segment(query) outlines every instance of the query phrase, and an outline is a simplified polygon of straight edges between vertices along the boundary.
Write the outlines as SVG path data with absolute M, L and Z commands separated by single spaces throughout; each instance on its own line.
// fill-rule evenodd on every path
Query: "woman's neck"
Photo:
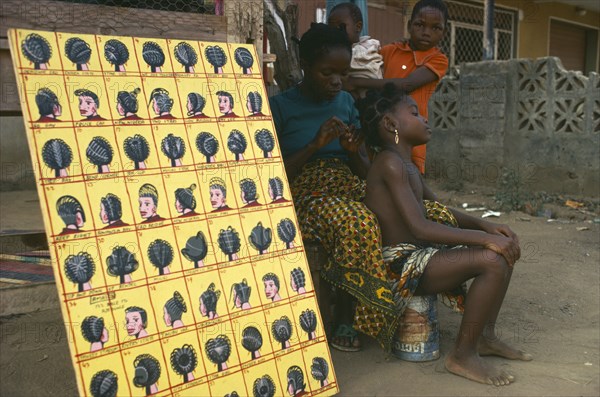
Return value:
M 307 84 L 305 80 L 304 80 L 298 84 L 298 87 L 301 94 L 307 98 L 315 102 L 321 102 L 325 101 L 325 98 L 322 98 L 318 97 L 308 84 Z

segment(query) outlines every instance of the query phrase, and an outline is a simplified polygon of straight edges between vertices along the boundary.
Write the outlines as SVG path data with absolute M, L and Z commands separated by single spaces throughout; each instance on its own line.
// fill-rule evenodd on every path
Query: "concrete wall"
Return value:
M 32 164 L 28 146 L 23 118 L 19 116 L 11 117 L 0 117 L 0 191 L 31 189 L 35 188 L 35 179 L 33 173 Z
M 496 186 L 503 168 L 514 169 L 520 174 L 528 190 L 590 195 L 600 195 L 600 79 L 598 74 L 592 73 L 587 77 L 578 72 L 564 70 L 558 58 L 549 57 L 535 60 L 523 59 L 498 62 L 483 62 L 462 65 L 459 75 L 446 76 L 440 83 L 429 104 L 430 123 L 434 132 L 428 147 L 427 174 L 436 178 L 462 180 Z

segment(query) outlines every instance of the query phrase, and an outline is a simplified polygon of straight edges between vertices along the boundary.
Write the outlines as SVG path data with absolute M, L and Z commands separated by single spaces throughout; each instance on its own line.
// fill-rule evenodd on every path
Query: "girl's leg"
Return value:
M 425 269 L 416 292 L 420 295 L 438 293 L 451 290 L 466 281 L 473 278 L 466 300 L 464 313 L 455 345 L 453 349 L 446 358 L 446 368 L 451 372 L 478 382 L 500 386 L 510 383 L 515 378 L 488 365 L 478 355 L 478 343 L 485 327 L 491 320 L 495 321 L 494 312 L 501 306 L 508 284 L 510 274 L 508 265 L 503 257 L 483 248 L 465 248 L 440 251 L 433 256 Z

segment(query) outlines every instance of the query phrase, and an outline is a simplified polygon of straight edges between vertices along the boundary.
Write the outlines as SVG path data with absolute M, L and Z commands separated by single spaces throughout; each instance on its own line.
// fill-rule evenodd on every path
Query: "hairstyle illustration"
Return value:
M 120 198 L 114 194 L 108 192 L 105 197 L 101 197 L 100 201 L 101 205 L 101 211 L 100 215 L 102 223 L 109 224 L 104 228 L 111 228 L 115 227 L 128 226 L 121 220 L 122 216 L 122 207 Z
M 265 274 L 262 278 L 262 282 L 264 283 L 265 290 L 265 294 L 267 298 L 274 302 L 282 299 L 279 293 L 280 287 L 280 282 L 279 277 L 274 273 L 270 272 Z
M 188 188 L 177 188 L 174 193 L 176 201 L 176 210 L 183 215 L 190 215 L 195 214 L 194 209 L 195 211 L 197 205 L 196 200 L 192 192 L 197 188 L 196 184 L 192 183 Z
M 78 230 L 83 224 L 86 220 L 85 213 L 81 204 L 74 196 L 66 195 L 59 198 L 56 203 L 56 208 L 59 216 L 65 224 L 67 228 L 71 228 L 73 230 Z
M 287 385 L 289 394 L 292 396 L 305 391 L 306 385 L 304 381 L 304 374 L 302 370 L 299 366 L 295 365 L 288 368 L 287 373 L 287 381 L 288 381 Z
M 243 74 L 252 74 L 252 68 L 254 61 L 253 57 L 250 51 L 246 48 L 242 47 L 238 47 L 234 52 L 234 57 L 235 61 L 242 69 Z
M 265 375 L 261 377 L 256 379 L 253 384 L 253 389 L 252 387 L 254 397 L 274 397 L 276 391 L 276 387 L 274 381 L 269 375 L 265 374 Z
M 296 236 L 296 228 L 292 220 L 288 218 L 284 218 L 278 223 L 277 228 L 278 235 L 281 240 L 285 243 L 286 249 L 294 248 L 293 242 Z
M 128 283 L 132 281 L 131 274 L 137 270 L 139 266 L 139 261 L 135 258 L 135 254 L 131 252 L 124 246 L 117 246 L 112 249 L 111 255 L 107 257 L 107 272 L 110 276 L 119 277 L 120 284 Z
M 169 96 L 169 92 L 165 89 L 160 87 L 155 89 L 150 93 L 149 106 L 154 101 L 154 110 L 159 117 L 164 117 L 170 114 L 172 107 L 173 109 L 174 100 Z
M 254 228 L 253 228 L 249 237 L 249 242 L 252 247 L 258 251 L 258 254 L 264 254 L 268 252 L 268 249 L 272 241 L 272 232 L 271 228 L 265 228 L 260 220 Z
M 105 43 L 104 50 L 104 55 L 106 60 L 111 64 L 112 64 L 117 72 L 121 71 L 124 72 L 125 70 L 124 65 L 129 59 L 129 51 L 125 44 L 118 40 L 114 39 L 110 39 Z
M 247 107 L 251 114 L 250 116 L 265 116 L 261 113 L 263 101 L 262 97 L 259 92 L 255 91 L 250 91 L 247 96 Z
M 136 387 L 145 388 L 146 395 L 150 395 L 156 393 L 158 389 L 156 384 L 161 374 L 161 368 L 160 363 L 156 358 L 149 354 L 141 354 L 136 357 L 133 364 L 135 368 L 135 375 L 133 382 Z
M 219 233 L 217 242 L 218 242 L 219 247 L 224 254 L 227 255 L 229 261 L 232 261 L 238 259 L 238 255 L 237 254 L 240 250 L 241 246 L 241 242 L 239 237 L 239 233 L 232 227 L 229 225 L 227 229 L 221 229 Z
M 317 325 L 317 317 L 315 312 L 311 309 L 307 309 L 300 314 L 299 318 L 299 322 L 301 327 L 308 335 L 308 340 L 312 340 L 316 337 L 315 332 Z
M 244 156 L 243 155 L 247 148 L 247 142 L 246 138 L 242 132 L 234 128 L 230 133 L 228 137 L 227 145 L 229 149 L 235 156 L 235 161 L 244 160 Z
M 125 118 L 130 118 L 137 117 L 136 113 L 138 112 L 139 106 L 137 97 L 141 91 L 140 88 L 136 88 L 132 91 L 119 91 L 117 95 L 117 109 L 119 114 Z
M 259 197 L 257 192 L 257 188 L 256 184 L 254 180 L 250 178 L 243 178 L 239 183 L 242 194 L 242 201 L 247 204 L 253 203 L 257 203 Z
M 89 70 L 88 64 L 91 56 L 92 50 L 89 44 L 80 38 L 78 37 L 73 37 L 68 39 L 65 43 L 65 55 L 70 61 L 76 65 L 78 71 Z
M 147 322 L 148 318 L 146 310 L 140 307 L 136 306 L 130 306 L 125 311 L 126 323 L 127 331 L 128 335 L 133 336 L 137 339 L 148 335 L 146 329 L 148 324 Z
M 204 53 L 206 59 L 213 67 L 215 74 L 222 74 L 223 70 L 222 68 L 227 62 L 227 56 L 224 50 L 220 46 L 217 45 L 213 46 L 206 46 Z
M 165 314 L 164 319 L 167 326 L 171 326 L 174 329 L 179 328 L 185 326 L 181 320 L 183 313 L 187 312 L 187 306 L 181 294 L 177 291 L 175 291 L 172 298 L 171 298 L 165 303 L 164 308 Z
M 112 161 L 113 157 L 113 149 L 109 141 L 105 138 L 101 136 L 95 136 L 90 142 L 86 150 L 86 155 L 89 162 L 97 167 L 97 173 L 105 173 L 110 172 L 109 165 Z
M 269 178 L 268 182 L 269 188 L 269 193 L 271 198 L 273 202 L 279 199 L 283 199 L 283 191 L 284 187 L 283 182 L 279 177 L 275 177 L 273 178 Z
M 196 368 L 198 363 L 197 355 L 195 349 L 190 344 L 185 344 L 180 348 L 176 348 L 171 352 L 170 361 L 172 369 L 179 375 L 183 377 L 183 382 L 187 383 L 194 380 L 193 372 Z
M 75 255 L 69 255 L 64 262 L 64 270 L 67 277 L 70 281 L 78 285 L 78 292 L 82 292 L 91 289 L 92 287 L 89 282 L 95 273 L 96 270 L 94 261 L 91 255 L 85 252 L 80 252 Z
M 206 159 L 206 163 L 211 163 L 216 161 L 215 156 L 219 149 L 219 143 L 215 136 L 208 132 L 200 132 L 196 139 L 196 146 L 199 152 L 204 155 Z
M 125 154 L 129 159 L 133 161 L 135 170 L 144 169 L 147 167 L 145 162 L 149 156 L 150 152 L 150 148 L 148 142 L 145 137 L 139 134 L 137 134 L 131 137 L 127 137 L 124 141 L 123 145 Z
M 311 370 L 311 374 L 314 379 L 320 383 L 321 387 L 325 387 L 328 383 L 327 378 L 329 374 L 329 365 L 326 360 L 322 357 L 314 357 L 312 361 Z
M 222 334 L 218 336 L 210 339 L 206 342 L 205 347 L 206 354 L 211 362 L 217 365 L 217 369 L 219 372 L 227 369 L 226 361 L 227 361 L 231 353 L 231 342 L 229 338 L 225 335 Z
M 242 335 L 242 339 L 241 343 L 244 348 L 251 354 L 251 359 L 255 359 L 260 357 L 260 353 L 259 350 L 262 346 L 263 340 L 262 336 L 260 332 L 256 327 L 252 326 L 248 326 L 243 330 Z
M 199 268 L 204 266 L 203 260 L 207 255 L 208 251 L 208 247 L 205 236 L 201 230 L 196 235 L 189 238 L 186 242 L 186 246 L 180 250 L 183 256 L 194 264 L 194 268 Z
M 41 69 L 48 69 L 47 63 L 52 55 L 52 49 L 48 41 L 43 37 L 35 33 L 31 33 L 25 37 L 21 44 L 21 49 L 23 54 L 30 62 L 34 64 L 34 69 L 40 70 Z
M 275 140 L 272 132 L 265 128 L 255 131 L 255 141 L 257 145 L 263 152 L 264 158 L 268 158 L 272 157 L 272 152 L 275 146 Z
M 182 166 L 181 158 L 185 155 L 186 150 L 186 146 L 184 140 L 180 137 L 175 136 L 170 133 L 162 140 L 161 145 L 161 149 L 164 155 L 169 159 L 171 163 L 171 167 Z
M 68 176 L 67 169 L 70 165 L 73 158 L 72 151 L 69 145 L 61 139 L 55 138 L 47 141 L 42 148 L 42 158 L 45 164 L 54 171 L 54 175 L 56 178 Z
M 218 317 L 217 311 L 217 304 L 221 294 L 221 290 L 215 290 L 215 284 L 211 282 L 206 291 L 203 292 L 199 298 L 200 302 L 200 311 L 202 315 L 207 317 L 210 319 Z
M 252 288 L 248 283 L 245 277 L 241 282 L 232 284 L 232 294 L 231 296 L 234 303 L 234 307 L 240 308 L 241 310 L 250 309 L 251 307 L 249 302 Z M 239 304 L 237 303 L 239 299 Z
M 142 52 L 142 56 L 144 60 L 150 67 L 152 72 L 161 72 L 161 68 L 164 64 L 165 60 L 165 56 L 163 51 L 159 44 L 152 41 L 148 41 L 143 44 Z
M 274 321 L 271 327 L 271 331 L 274 338 L 277 342 L 281 343 L 282 349 L 283 350 L 290 347 L 290 339 L 292 335 L 293 331 L 292 324 L 287 316 L 282 316 L 281 318 Z
M 238 395 L 237 391 L 232 391 L 232 392 L 225 395 L 224 397 L 239 397 L 239 393 Z
M 198 93 L 194 92 L 190 92 L 187 97 L 189 104 L 187 115 L 189 116 L 193 116 L 197 114 L 201 114 L 206 106 L 206 101 L 204 97 Z
M 107 370 L 102 370 L 95 373 L 92 378 L 90 382 L 90 388 L 89 386 L 90 394 L 94 397 L 116 397 L 118 390 L 118 377 L 113 371 Z
M 306 292 L 305 290 L 306 280 L 305 273 L 300 267 L 292 269 L 290 274 L 291 280 L 291 288 L 299 294 L 302 294 Z
M 175 58 L 185 69 L 185 73 L 194 73 L 194 67 L 197 63 L 198 59 L 198 56 L 194 48 L 189 44 L 185 42 L 180 42 L 175 46 L 174 50 L 174 54 Z
M 155 239 L 149 246 L 147 252 L 148 257 L 153 266 L 155 266 L 159 271 L 159 275 L 169 274 L 170 272 L 168 267 L 173 260 L 173 249 L 171 245 L 166 241 L 161 239 Z
M 60 121 L 56 118 L 62 114 L 61 106 L 57 95 L 53 91 L 46 87 L 41 87 L 37 92 L 35 98 L 36 105 L 38 109 L 40 116 L 39 122 L 47 122 Z
M 91 344 L 90 352 L 101 350 L 103 346 L 108 340 L 108 331 L 105 327 L 104 321 L 103 317 L 89 316 L 84 318 L 81 325 L 81 331 L 83 338 Z

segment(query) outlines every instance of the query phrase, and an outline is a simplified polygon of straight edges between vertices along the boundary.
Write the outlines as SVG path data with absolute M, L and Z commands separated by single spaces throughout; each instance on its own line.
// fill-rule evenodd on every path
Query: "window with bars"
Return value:
M 97 5 L 114 6 L 134 8 L 160 10 L 178 12 L 186 12 L 208 14 L 215 14 L 216 0 L 138 0 L 58 0 L 61 1 L 71 3 L 80 3 Z
M 484 16 L 484 8 L 482 3 L 474 3 L 459 1 L 446 0 L 449 13 L 449 21 L 446 34 L 440 45 L 441 49 L 449 57 L 449 66 L 456 66 L 468 62 L 477 62 L 482 60 L 483 48 Z M 494 60 L 505 60 L 513 58 L 516 54 L 516 31 L 518 16 L 517 12 L 499 7 L 494 8 Z

